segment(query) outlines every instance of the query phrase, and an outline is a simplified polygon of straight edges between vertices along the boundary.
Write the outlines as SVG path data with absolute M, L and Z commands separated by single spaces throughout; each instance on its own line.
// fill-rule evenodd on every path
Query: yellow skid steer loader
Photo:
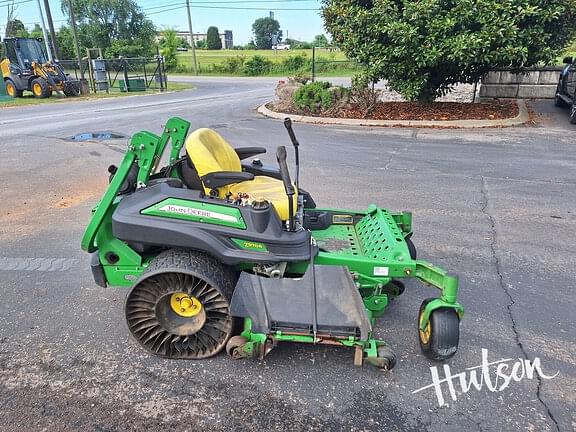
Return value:
M 67 96 L 78 96 L 80 92 L 80 82 L 71 78 L 57 61 L 48 61 L 43 47 L 41 38 L 5 38 L 2 43 L 3 52 L 5 57 L 0 63 L 0 68 L 3 78 L 3 83 L 9 96 L 16 98 L 22 96 L 24 91 L 31 91 L 36 98 L 46 98 L 51 96 L 54 91 L 62 93 Z

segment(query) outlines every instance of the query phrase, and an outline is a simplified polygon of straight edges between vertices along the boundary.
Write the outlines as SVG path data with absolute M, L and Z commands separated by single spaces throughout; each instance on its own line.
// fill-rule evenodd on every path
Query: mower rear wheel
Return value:
M 47 98 L 51 96 L 52 92 L 47 81 L 42 78 L 37 78 L 32 81 L 31 88 L 33 95 L 37 98 Z
M 200 359 L 213 356 L 223 349 L 232 332 L 232 320 L 229 302 L 236 283 L 236 276 L 235 272 L 213 258 L 199 252 L 175 250 L 169 250 L 160 254 L 151 262 L 146 271 L 131 290 L 126 300 L 125 311 L 128 327 L 135 339 L 149 352 L 162 357 L 184 359 Z
M 434 300 L 432 297 L 423 301 L 420 307 L 418 319 L 418 328 L 420 347 L 425 356 L 434 361 L 443 361 L 449 359 L 456 353 L 459 342 L 459 318 L 457 313 L 454 309 L 448 308 L 442 308 L 434 310 L 430 315 L 428 323 L 424 330 L 420 330 L 420 324 L 423 317 L 423 312 L 427 304 Z
M 6 93 L 11 97 L 13 98 L 22 97 L 23 93 L 23 91 L 22 90 L 18 90 L 15 84 L 11 79 L 7 79 L 5 82 Z

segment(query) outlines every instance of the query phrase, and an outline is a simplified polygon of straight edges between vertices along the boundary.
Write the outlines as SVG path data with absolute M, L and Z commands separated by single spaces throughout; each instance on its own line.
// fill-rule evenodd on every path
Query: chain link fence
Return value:
M 336 75 L 340 72 L 347 75 L 361 71 L 363 67 L 361 64 L 353 60 L 341 59 L 336 59 L 336 49 L 330 48 L 324 48 L 312 47 L 311 72 L 311 81 L 315 81 L 318 75 Z
M 80 63 L 76 60 L 61 60 L 60 63 L 71 77 L 86 82 L 92 92 L 116 90 L 123 92 L 145 91 L 151 89 L 163 91 L 167 89 L 167 74 L 164 59 L 161 55 L 150 58 L 145 58 L 91 59 L 83 59 Z

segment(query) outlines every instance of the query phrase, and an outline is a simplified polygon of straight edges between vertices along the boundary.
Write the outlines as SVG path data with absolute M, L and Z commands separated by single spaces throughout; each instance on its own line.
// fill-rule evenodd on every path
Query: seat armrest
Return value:
M 205 186 L 209 188 L 214 189 L 231 184 L 254 179 L 254 174 L 246 172 L 226 171 L 220 171 L 207 174 L 201 177 L 201 179 Z
M 257 176 L 265 176 L 274 178 L 280 180 L 282 179 L 277 165 L 265 165 L 260 162 L 259 164 L 253 163 L 242 163 L 242 167 L 243 171 L 251 173 Z
M 241 148 L 236 148 L 234 149 L 238 156 L 240 160 L 243 160 L 247 158 L 266 153 L 266 149 L 262 147 L 245 147 Z

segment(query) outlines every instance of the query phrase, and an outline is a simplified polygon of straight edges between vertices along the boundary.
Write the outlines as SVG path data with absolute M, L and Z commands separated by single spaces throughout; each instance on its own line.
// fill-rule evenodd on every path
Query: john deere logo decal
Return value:
M 145 209 L 141 210 L 141 214 L 151 216 L 156 216 L 166 218 L 180 219 L 195 222 L 225 226 L 245 230 L 246 226 L 239 209 L 234 207 L 176 198 L 166 198 L 164 200 Z
M 237 223 L 238 219 L 232 215 L 228 215 L 211 211 L 197 209 L 183 206 L 175 205 L 165 205 L 159 209 L 160 211 L 170 213 L 180 214 L 189 216 L 193 216 L 203 218 L 208 218 L 215 219 L 228 222 Z

